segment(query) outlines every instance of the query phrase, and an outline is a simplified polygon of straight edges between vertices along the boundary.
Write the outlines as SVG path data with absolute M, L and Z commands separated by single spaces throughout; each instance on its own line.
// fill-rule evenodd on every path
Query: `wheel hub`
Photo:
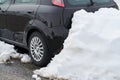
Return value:
M 31 54 L 34 60 L 39 61 L 41 60 L 44 54 L 44 48 L 42 42 L 39 37 L 33 37 L 31 40 L 30 44 L 30 48 Z

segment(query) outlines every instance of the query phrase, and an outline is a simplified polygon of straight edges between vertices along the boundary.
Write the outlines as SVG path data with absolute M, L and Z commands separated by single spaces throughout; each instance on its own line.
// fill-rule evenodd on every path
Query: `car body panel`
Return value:
M 13 34 L 10 35 L 14 37 L 14 39 L 12 40 L 22 43 L 23 42 L 23 38 L 24 32 L 25 27 L 29 24 L 32 24 L 33 20 L 35 16 L 36 11 L 39 5 L 31 5 L 27 4 L 29 5 L 23 4 L 25 5 L 21 4 L 16 4 L 12 5 L 8 8 L 7 13 L 7 18 L 6 16 L 7 20 L 6 24 L 7 24 L 6 28 L 12 32 L 14 32 L 14 36 Z

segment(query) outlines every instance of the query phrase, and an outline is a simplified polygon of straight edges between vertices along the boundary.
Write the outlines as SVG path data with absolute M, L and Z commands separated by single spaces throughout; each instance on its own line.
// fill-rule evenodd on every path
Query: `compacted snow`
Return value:
M 38 76 L 47 77 L 51 79 L 60 80 L 64 79 L 75 80 L 120 80 L 120 35 L 120 11 L 110 8 L 112 9 L 103 8 L 105 9 L 100 9 L 100 10 L 94 13 L 87 13 L 86 11 L 82 10 L 75 12 L 74 16 L 72 20 L 73 21 L 72 25 L 72 29 L 70 30 L 69 35 L 67 39 L 64 44 L 64 48 L 59 55 L 55 56 L 51 62 L 48 66 L 39 70 L 36 70 L 35 69 L 33 78 L 34 77 L 38 80 L 40 80 L 35 77 Z
M 13 45 L 10 45 L 4 42 L 0 41 L 0 63 L 12 62 L 11 61 L 12 58 L 16 59 L 20 59 L 22 63 L 27 63 L 31 61 L 31 58 L 26 54 L 21 54 L 16 52 L 16 50 L 15 50 Z

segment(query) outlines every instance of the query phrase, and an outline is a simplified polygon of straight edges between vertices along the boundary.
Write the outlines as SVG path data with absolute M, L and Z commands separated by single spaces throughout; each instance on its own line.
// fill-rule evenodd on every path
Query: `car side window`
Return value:
M 38 1 L 36 0 L 15 0 L 15 3 L 20 3 L 25 4 L 23 3 L 27 4 L 36 3 Z
M 90 0 L 67 0 L 67 2 L 71 5 L 87 5 L 91 3 Z
M 0 0 L 0 5 L 7 4 L 9 4 L 11 0 Z
M 112 0 L 91 0 L 95 3 L 101 4 L 110 2 Z

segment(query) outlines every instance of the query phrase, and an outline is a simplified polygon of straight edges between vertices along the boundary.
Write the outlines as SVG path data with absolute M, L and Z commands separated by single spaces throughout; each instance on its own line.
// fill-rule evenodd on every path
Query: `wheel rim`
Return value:
M 44 54 L 44 49 L 43 44 L 40 38 L 38 37 L 33 37 L 31 40 L 30 45 L 30 49 L 32 58 L 36 61 L 38 62 L 41 61 L 42 58 Z

